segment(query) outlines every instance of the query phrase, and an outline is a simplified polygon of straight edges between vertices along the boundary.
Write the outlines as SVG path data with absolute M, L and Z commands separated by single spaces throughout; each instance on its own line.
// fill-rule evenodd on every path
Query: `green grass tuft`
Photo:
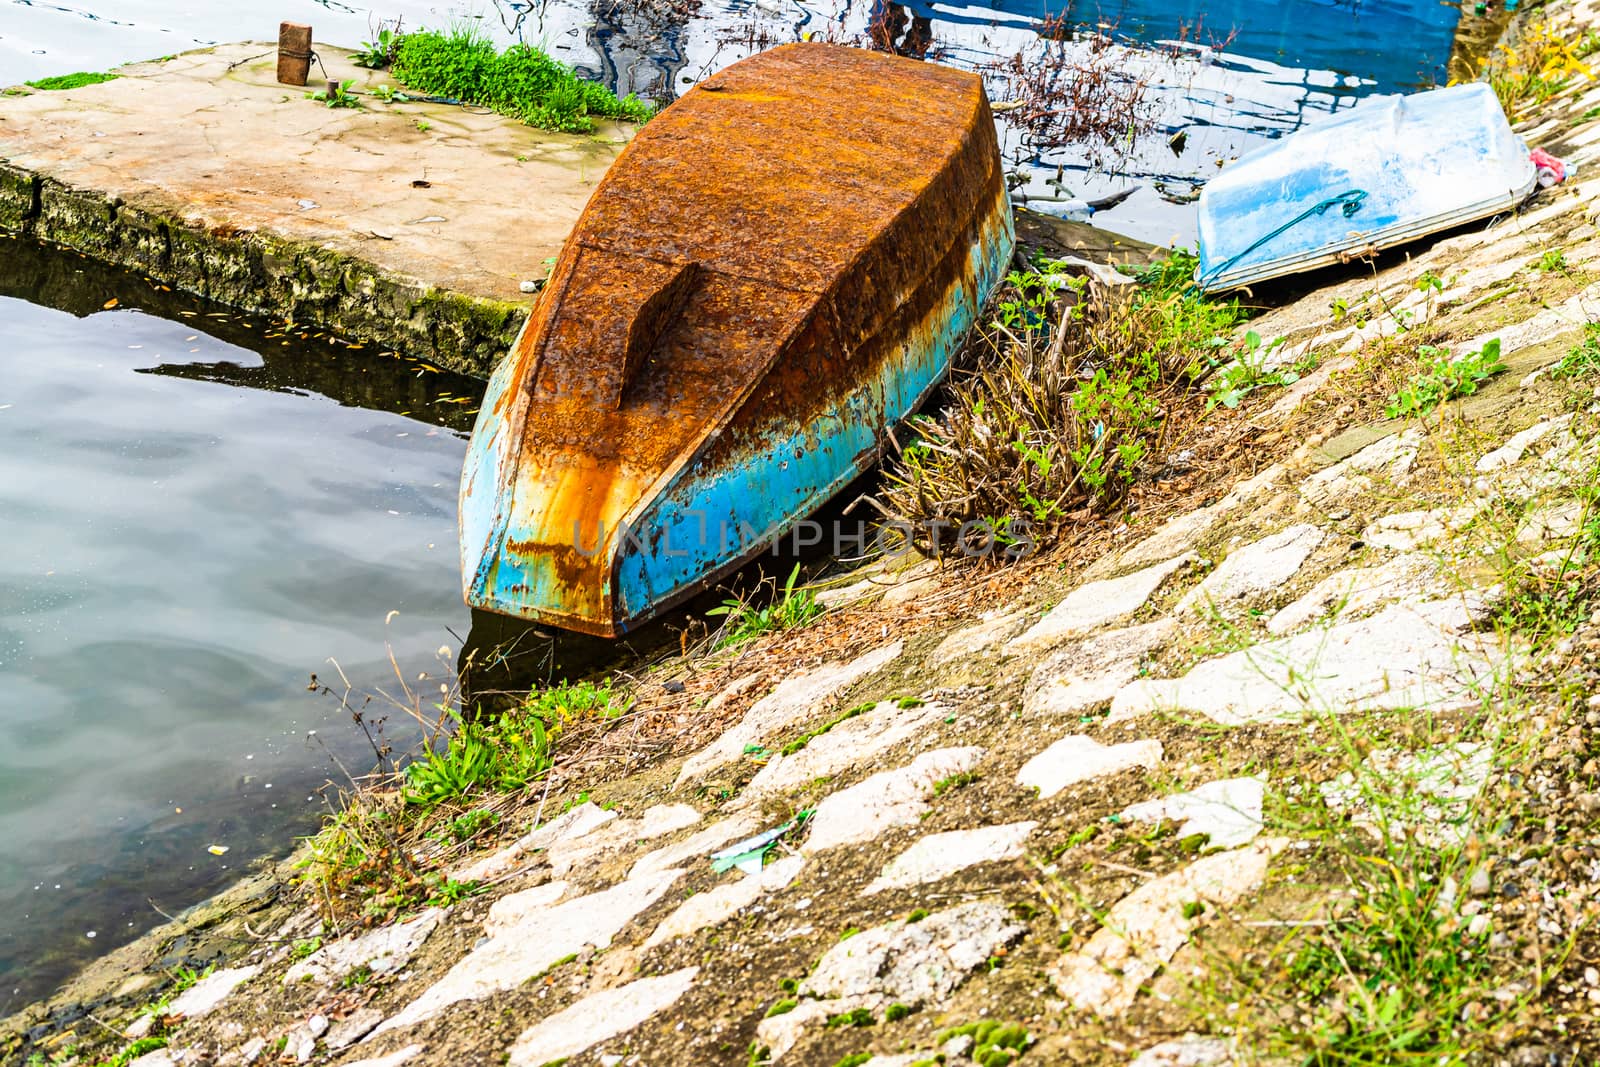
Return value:
M 1557 379 L 1585 376 L 1600 371 L 1600 322 L 1586 323 L 1584 340 L 1569 351 L 1551 370 L 1551 375 Z
M 632 701 L 615 692 L 610 681 L 566 683 L 530 694 L 523 706 L 488 722 L 467 721 L 452 712 L 458 726 L 442 749 L 432 749 L 406 768 L 406 802 L 427 807 L 476 795 L 513 792 L 545 776 L 553 765 L 555 743 L 564 728 L 582 720 L 615 718 L 626 711 Z M 469 836 L 484 827 L 481 823 L 464 827 Z
M 727 616 L 716 645 L 720 648 L 735 645 L 769 632 L 781 631 L 805 625 L 824 612 L 824 607 L 816 598 L 814 592 L 806 587 L 796 588 L 801 566 L 796 564 L 781 589 L 777 589 L 772 602 L 759 608 L 754 605 L 754 597 L 730 597 L 720 606 L 707 611 L 707 616 Z
M 453 98 L 466 103 L 489 108 L 539 128 L 572 133 L 592 132 L 597 117 L 640 123 L 652 116 L 652 108 L 632 95 L 619 99 L 602 85 L 580 79 L 572 69 L 529 45 L 517 44 L 500 53 L 482 29 L 474 26 L 458 26 L 445 33 L 423 31 L 406 34 L 393 49 L 392 74 L 414 91 Z

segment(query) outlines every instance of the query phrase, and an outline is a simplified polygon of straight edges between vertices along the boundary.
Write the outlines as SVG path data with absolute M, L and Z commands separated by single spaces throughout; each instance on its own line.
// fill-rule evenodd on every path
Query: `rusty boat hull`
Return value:
M 521 336 L 491 379 L 469 446 L 459 503 L 464 596 L 475 607 L 601 636 L 617 636 L 688 598 L 755 555 L 878 460 L 893 430 L 938 383 L 1012 255 L 1014 234 L 992 117 L 978 77 L 930 64 L 822 44 L 780 46 L 734 65 L 696 87 L 641 129 L 600 183 L 568 241 Z

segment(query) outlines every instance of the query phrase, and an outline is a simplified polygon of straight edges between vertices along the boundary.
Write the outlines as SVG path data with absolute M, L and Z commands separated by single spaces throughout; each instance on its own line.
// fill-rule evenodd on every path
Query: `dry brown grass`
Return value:
M 1188 258 L 1179 256 L 1142 274 L 1143 283 L 1132 296 L 1104 294 L 1048 263 L 1034 271 L 1014 273 L 995 301 L 993 318 L 977 330 L 967 352 L 968 368 L 955 374 L 943 414 L 919 421 L 919 438 L 890 466 L 886 488 L 875 503 L 931 554 L 943 533 L 989 531 L 1015 555 L 1058 539 L 1062 530 L 1119 506 L 1136 484 L 1166 470 L 1173 443 L 1200 412 L 1189 410 L 1219 353 L 1229 349 L 1231 328 L 1244 316 L 1236 304 L 1207 301 L 1187 290 Z

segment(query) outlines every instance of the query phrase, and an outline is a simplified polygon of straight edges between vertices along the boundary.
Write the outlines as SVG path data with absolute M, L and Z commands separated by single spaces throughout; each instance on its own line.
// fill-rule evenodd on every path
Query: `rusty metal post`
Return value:
M 312 53 L 312 26 L 290 22 L 282 22 L 280 26 L 277 63 L 277 79 L 280 83 L 304 87 L 307 83 Z

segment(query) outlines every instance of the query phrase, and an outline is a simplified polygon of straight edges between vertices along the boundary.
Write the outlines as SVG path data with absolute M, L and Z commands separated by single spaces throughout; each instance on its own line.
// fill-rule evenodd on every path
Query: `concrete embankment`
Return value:
M 330 331 L 462 372 L 485 376 L 514 338 L 534 298 L 522 283 L 541 280 L 592 190 L 629 136 L 629 128 L 609 124 L 587 137 L 544 132 L 492 113 L 440 103 L 384 103 L 370 91 L 388 81 L 386 74 L 356 67 L 337 49 L 318 47 L 330 78 L 353 79 L 362 107 L 330 108 L 275 80 L 274 46 L 248 41 L 119 68 L 116 80 L 62 91 L 11 90 L 0 99 L 0 228 L 19 231 L 158 278 L 165 283 L 244 310 Z

